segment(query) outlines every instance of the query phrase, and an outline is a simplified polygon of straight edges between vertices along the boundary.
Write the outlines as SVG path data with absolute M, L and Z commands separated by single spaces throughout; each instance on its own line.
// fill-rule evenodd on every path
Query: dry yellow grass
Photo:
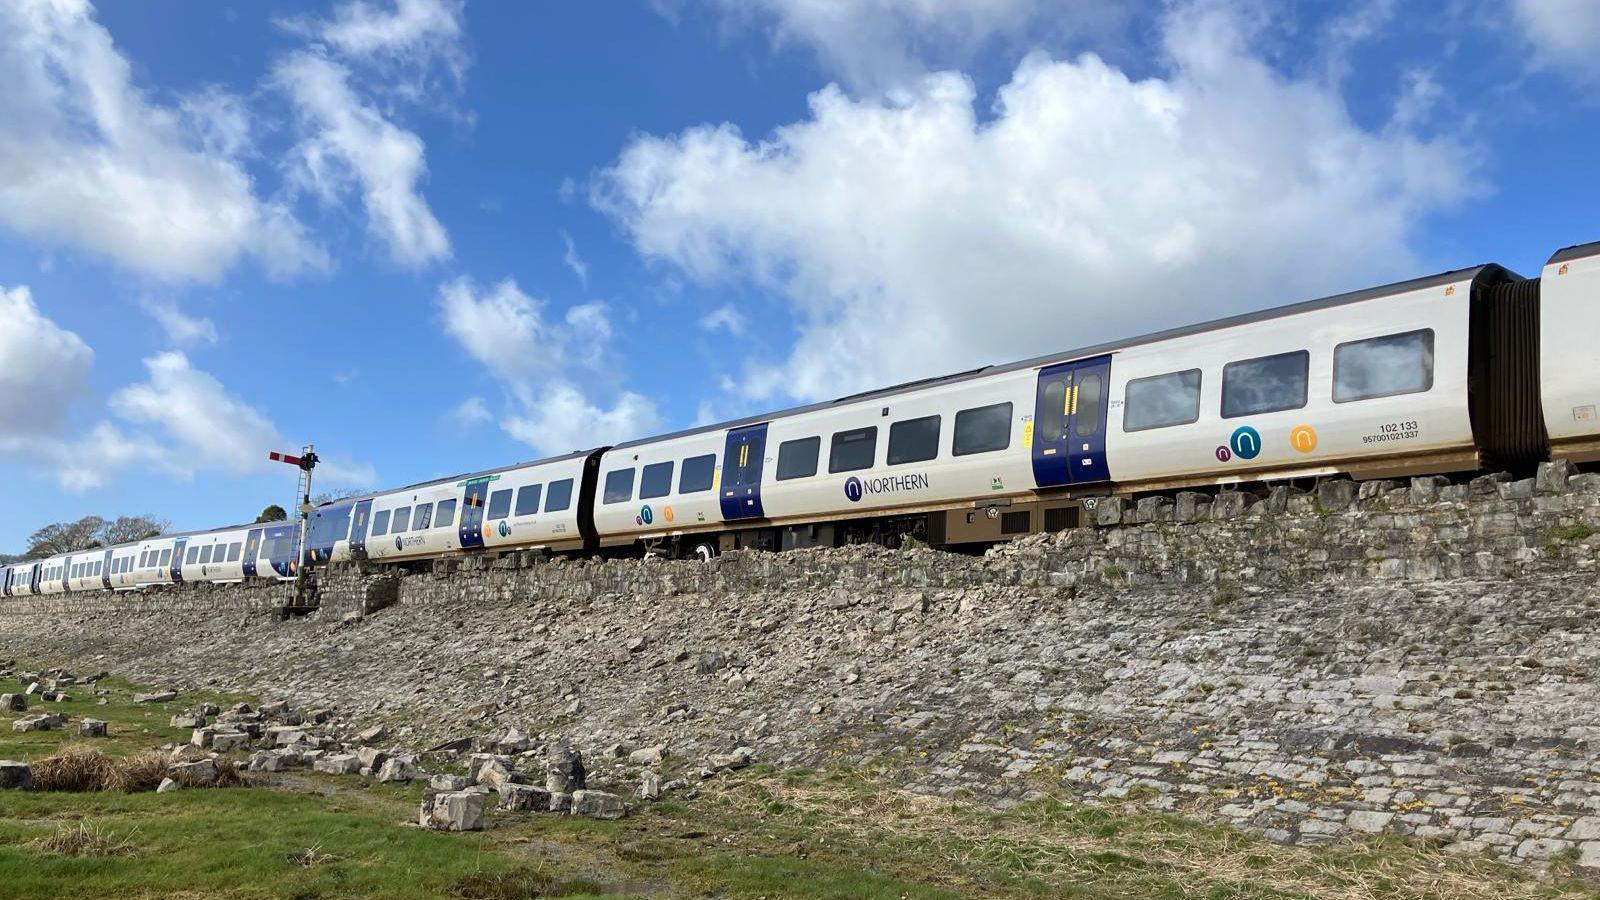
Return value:
M 43 852 L 57 855 L 75 857 L 100 857 L 133 855 L 137 852 L 130 840 L 116 838 L 96 823 L 87 820 L 75 823 L 61 823 L 53 834 L 30 842 L 31 846 Z
M 149 752 L 133 756 L 114 762 L 112 776 L 105 789 L 133 793 L 155 790 L 166 776 L 169 764 L 161 753 Z
M 78 792 L 103 790 L 113 779 L 112 761 L 100 750 L 82 744 L 63 747 L 54 754 L 30 763 L 35 791 L 61 791 Z

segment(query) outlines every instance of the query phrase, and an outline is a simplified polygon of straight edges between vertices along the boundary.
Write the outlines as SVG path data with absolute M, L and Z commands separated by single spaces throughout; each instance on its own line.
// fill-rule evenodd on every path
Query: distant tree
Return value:
M 100 531 L 100 538 L 103 545 L 112 546 L 144 540 L 161 535 L 170 529 L 171 523 L 148 514 L 143 516 L 123 516 L 105 524 Z
M 74 522 L 66 523 L 55 523 L 41 528 L 28 538 L 28 548 L 24 555 L 30 558 L 51 556 L 63 553 L 75 552 L 103 546 L 101 534 L 106 524 L 105 520 L 97 516 L 87 516 Z
M 287 520 L 287 513 L 281 506 L 274 504 L 265 508 L 256 520 L 256 523 L 261 523 L 278 522 Z
M 366 492 L 358 489 L 342 489 L 322 492 L 313 496 L 311 502 L 313 506 L 319 506 L 336 501 L 359 495 Z

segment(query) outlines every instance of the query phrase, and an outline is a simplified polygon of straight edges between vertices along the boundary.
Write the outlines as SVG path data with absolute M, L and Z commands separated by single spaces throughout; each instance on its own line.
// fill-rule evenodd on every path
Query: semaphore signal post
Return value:
M 269 452 L 269 459 L 295 466 L 300 470 L 296 493 L 301 497 L 298 506 L 300 516 L 299 538 L 294 573 L 294 606 L 305 607 L 305 586 L 307 567 L 307 548 L 309 516 L 313 508 L 311 502 L 311 492 L 313 471 L 318 461 L 313 444 L 307 443 L 299 456 L 273 451 Z

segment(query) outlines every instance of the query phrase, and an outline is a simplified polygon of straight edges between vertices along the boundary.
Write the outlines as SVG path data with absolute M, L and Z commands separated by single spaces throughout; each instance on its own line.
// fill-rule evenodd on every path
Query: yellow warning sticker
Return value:
M 1026 422 L 1024 428 L 1022 441 L 1024 448 L 1031 448 L 1033 442 L 1034 426 L 1033 422 Z

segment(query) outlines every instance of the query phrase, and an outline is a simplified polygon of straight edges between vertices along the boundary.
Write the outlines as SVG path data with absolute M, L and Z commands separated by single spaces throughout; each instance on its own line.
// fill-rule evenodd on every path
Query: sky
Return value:
M 10 0 L 0 13 L 0 339 L 0 552 L 19 552 L 37 527 L 86 515 L 152 514 L 186 530 L 252 520 L 268 503 L 292 506 L 296 472 L 266 455 L 315 442 L 319 490 L 392 487 L 1491 261 L 1532 276 L 1559 247 L 1600 239 L 1600 187 L 1591 176 L 1600 126 L 1600 5 L 1589 0 L 1368 0 L 1342 4 L 1220 0 L 643 0 L 600 3 L 372 0 L 291 3 Z

